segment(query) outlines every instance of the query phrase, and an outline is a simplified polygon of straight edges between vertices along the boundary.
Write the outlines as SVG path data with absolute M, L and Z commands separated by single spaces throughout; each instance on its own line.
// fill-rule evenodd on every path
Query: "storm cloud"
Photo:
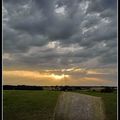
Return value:
M 116 68 L 117 64 L 117 0 L 57 0 L 3 0 L 3 58 L 4 62 L 3 63 L 5 68 L 30 69 L 30 68 L 35 69 L 59 69 L 75 67 L 94 68 Z

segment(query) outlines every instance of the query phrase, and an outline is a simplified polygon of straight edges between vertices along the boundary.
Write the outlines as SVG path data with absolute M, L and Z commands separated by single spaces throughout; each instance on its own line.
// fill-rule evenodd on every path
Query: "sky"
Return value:
M 69 85 L 73 85 L 77 86 L 86 85 L 92 86 L 97 85 L 97 86 L 106 85 L 117 85 L 117 0 L 3 0 L 2 13 L 3 11 L 3 84 L 8 85 Z

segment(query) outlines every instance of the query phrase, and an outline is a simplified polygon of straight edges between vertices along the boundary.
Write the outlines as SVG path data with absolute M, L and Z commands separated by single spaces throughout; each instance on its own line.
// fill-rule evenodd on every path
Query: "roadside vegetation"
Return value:
M 26 90 L 4 90 L 3 93 L 3 119 L 6 120 L 51 120 L 53 116 L 54 109 L 59 95 L 61 93 L 58 91 L 46 91 Z
M 90 91 L 76 91 L 82 94 L 85 94 L 95 96 L 100 97 L 104 100 L 103 101 L 105 108 L 105 112 L 107 120 L 117 120 L 117 92 L 116 91 L 112 92 L 104 92 Z

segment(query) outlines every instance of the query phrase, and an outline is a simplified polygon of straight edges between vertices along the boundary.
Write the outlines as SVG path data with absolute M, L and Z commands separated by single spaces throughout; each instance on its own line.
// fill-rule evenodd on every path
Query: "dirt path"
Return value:
M 103 105 L 100 97 L 95 97 L 88 95 L 81 94 L 77 93 L 69 92 L 63 92 L 60 96 L 57 104 L 55 110 L 54 116 L 54 120 L 104 120 L 104 118 Z

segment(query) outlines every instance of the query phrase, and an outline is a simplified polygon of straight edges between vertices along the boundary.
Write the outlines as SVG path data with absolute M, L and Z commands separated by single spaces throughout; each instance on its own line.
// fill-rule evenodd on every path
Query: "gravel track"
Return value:
M 95 97 L 88 95 L 81 94 L 77 93 L 69 92 L 63 92 L 59 97 L 55 110 L 54 115 L 54 120 L 105 120 L 104 110 L 103 109 L 103 105 L 102 101 L 100 97 Z

